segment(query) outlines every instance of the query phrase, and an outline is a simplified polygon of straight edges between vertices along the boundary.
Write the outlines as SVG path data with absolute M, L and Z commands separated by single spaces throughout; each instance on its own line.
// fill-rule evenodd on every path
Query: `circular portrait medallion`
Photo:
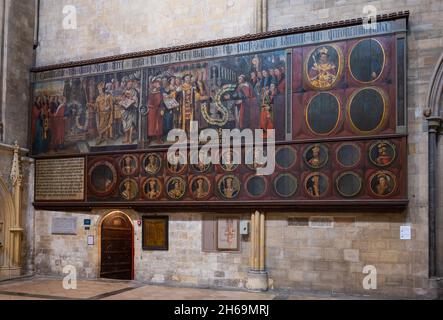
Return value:
M 348 114 L 353 130 L 360 134 L 371 134 L 377 132 L 382 126 L 386 120 L 387 102 L 386 96 L 381 89 L 375 88 L 365 88 L 358 90 L 351 95 L 350 102 L 348 106 Z
M 364 83 L 370 83 L 378 80 L 383 72 L 385 65 L 385 53 L 382 45 L 377 39 L 362 39 L 352 49 L 349 58 L 349 68 L 352 76 L 356 81 Z
M 333 88 L 341 78 L 343 70 L 343 54 L 340 48 L 334 45 L 322 45 L 312 50 L 307 56 L 305 63 L 305 76 L 310 87 L 317 89 L 325 90 Z
M 148 178 L 143 185 L 143 193 L 144 197 L 148 200 L 155 200 L 159 199 L 162 193 L 162 185 L 159 179 L 155 178 Z
M 391 165 L 395 161 L 396 157 L 396 146 L 388 141 L 379 141 L 371 145 L 369 152 L 369 156 L 372 163 L 377 166 L 381 167 L 385 167 Z
M 395 175 L 391 172 L 387 171 L 380 171 L 373 174 L 370 178 L 370 187 L 373 194 L 377 196 L 385 197 L 391 195 L 395 191 L 396 187 L 396 179 Z
M 198 164 L 193 164 L 192 166 L 193 170 L 199 173 L 205 173 L 209 171 L 211 169 L 212 165 L 211 163 L 205 164 L 210 157 L 210 156 L 211 155 L 207 154 L 204 159 L 200 158 L 202 156 L 199 154 Z
M 315 144 L 309 147 L 308 147 L 304 154 L 304 160 L 306 164 L 310 167 L 314 169 L 318 169 L 321 168 L 327 164 L 329 157 L 329 152 L 327 148 L 323 145 L 319 144 Z
M 265 168 L 267 164 L 267 153 L 266 149 L 260 148 L 255 148 L 252 152 L 250 151 L 246 156 L 246 158 L 247 167 L 252 170 L 255 171 L 260 168 Z M 247 162 L 251 162 L 252 159 L 252 164 L 250 163 L 248 164 Z
M 136 157 L 131 155 L 126 155 L 121 158 L 120 163 L 120 169 L 123 175 L 128 176 L 132 175 L 137 171 L 138 167 L 138 162 Z
M 117 181 L 117 172 L 114 166 L 110 162 L 106 161 L 100 161 L 95 164 L 91 167 L 89 171 L 91 190 L 93 193 L 99 196 L 107 195 L 113 191 L 116 185 Z
M 286 146 L 278 149 L 276 153 L 276 163 L 279 168 L 282 169 L 286 170 L 292 168 L 296 163 L 297 153 L 295 149 L 291 147 Z
M 227 175 L 220 179 L 218 183 L 218 189 L 223 198 L 230 200 L 238 197 L 241 189 L 241 184 L 238 178 L 232 175 Z
M 340 103 L 337 97 L 331 93 L 327 93 L 323 92 L 316 95 L 311 99 L 306 109 L 306 122 L 309 128 L 314 134 L 321 135 L 327 135 L 334 131 L 337 127 L 339 123 L 341 115 L 341 108 Z
M 323 196 L 328 191 L 329 185 L 329 179 L 324 174 L 320 173 L 313 173 L 309 175 L 308 175 L 305 181 L 305 189 L 308 195 L 312 197 L 319 198 Z
M 344 197 L 349 197 L 347 198 L 353 197 L 359 194 L 362 188 L 362 180 L 356 173 L 352 172 L 346 172 L 342 174 L 337 178 L 336 183 L 337 191 Z
M 152 153 L 150 153 L 143 158 L 143 166 L 144 170 L 147 174 L 154 175 L 158 173 L 161 169 L 162 163 L 161 158 L 158 154 Z
M 355 166 L 360 162 L 361 158 L 361 153 L 360 149 L 356 144 L 350 143 L 344 143 L 338 148 L 337 153 L 337 162 L 342 166 L 348 168 L 354 167 Z
M 246 185 L 246 189 L 248 193 L 251 197 L 259 197 L 263 196 L 266 192 L 267 188 L 267 183 L 266 179 L 262 176 L 252 176 L 247 180 Z
M 169 179 L 166 185 L 166 191 L 169 198 L 173 200 L 181 200 L 184 196 L 186 192 L 186 184 L 184 180 L 182 178 L 178 177 L 174 177 Z
M 241 162 L 241 155 L 240 155 L 235 151 L 231 149 L 232 150 L 225 151 L 222 153 L 221 158 L 220 165 L 224 171 L 228 172 L 232 172 L 236 170 Z M 235 161 L 237 157 L 238 162 L 237 164 L 235 163 Z
M 186 170 L 187 166 L 187 161 L 186 157 L 178 152 L 174 153 L 176 154 L 168 154 L 167 160 L 167 167 L 169 172 L 173 174 L 180 174 L 184 172 Z
M 137 197 L 138 193 L 138 185 L 136 181 L 132 179 L 126 179 L 121 183 L 119 188 L 120 194 L 122 198 L 123 199 L 127 201 L 131 201 L 135 199 Z
M 292 196 L 297 192 L 298 186 L 298 181 L 296 177 L 291 174 L 280 174 L 274 181 L 274 189 L 276 193 L 280 196 L 284 198 L 288 198 Z
M 192 179 L 190 185 L 192 195 L 196 200 L 200 200 L 205 199 L 209 196 L 211 189 L 211 183 L 209 179 L 207 177 L 203 176 L 197 176 Z

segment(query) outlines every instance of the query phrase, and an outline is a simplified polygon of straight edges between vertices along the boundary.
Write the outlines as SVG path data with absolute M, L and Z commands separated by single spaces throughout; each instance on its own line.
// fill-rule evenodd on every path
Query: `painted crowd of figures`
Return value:
M 141 93 L 141 82 L 137 74 L 123 75 L 120 80 L 113 78 L 106 81 L 105 77 L 100 76 L 81 79 L 66 80 L 62 85 L 52 83 L 46 88 L 42 89 L 36 97 L 33 105 L 32 120 L 33 152 L 39 154 L 51 151 L 61 151 L 71 144 L 86 143 L 90 146 L 99 146 L 110 141 L 116 144 L 132 144 L 138 139 L 138 122 Z
M 274 129 L 276 113 L 284 115 L 284 97 L 286 90 L 286 68 L 283 55 L 254 55 L 243 65 L 237 62 L 236 68 L 227 69 L 223 67 L 228 62 L 222 62 L 216 65 L 203 67 L 199 65 L 185 68 L 170 68 L 157 70 L 149 78 L 148 109 L 148 141 L 155 143 L 162 143 L 170 130 L 175 129 L 182 129 L 189 133 L 191 122 L 198 121 L 200 129 L 210 128 L 237 129 L 263 129 L 265 138 L 267 130 Z
M 191 122 L 198 121 L 200 129 L 211 128 L 220 129 L 249 128 L 254 129 L 263 128 L 266 136 L 266 131 L 275 128 L 275 122 L 280 118 L 283 122 L 285 111 L 286 73 L 285 55 L 280 52 L 269 54 L 240 57 L 208 63 L 190 64 L 145 70 L 129 73 L 102 75 L 41 83 L 36 86 L 32 114 L 33 154 L 64 152 L 91 152 L 95 148 L 105 148 L 139 144 L 140 141 L 146 141 L 148 145 L 165 143 L 168 133 L 173 129 L 182 129 L 189 133 Z

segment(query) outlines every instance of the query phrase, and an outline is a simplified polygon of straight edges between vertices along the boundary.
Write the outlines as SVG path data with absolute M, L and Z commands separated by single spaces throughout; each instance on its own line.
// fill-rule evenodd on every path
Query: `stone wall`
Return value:
M 241 244 L 241 252 L 236 253 L 202 252 L 202 214 L 170 214 L 169 235 L 169 251 L 143 251 L 142 246 L 142 227 L 136 222 L 141 220 L 143 216 L 130 210 L 127 214 L 131 217 L 134 227 L 134 262 L 135 280 L 150 283 L 162 283 L 193 286 L 200 286 L 244 288 L 249 258 L 249 243 L 243 240 Z M 42 275 L 63 275 L 63 267 L 70 265 L 76 267 L 79 277 L 86 278 L 98 278 L 100 273 L 100 221 L 109 211 L 104 211 L 99 214 L 78 213 L 68 214 L 44 211 L 36 211 L 36 229 L 35 242 L 36 250 L 35 259 L 36 273 Z M 53 218 L 73 216 L 77 218 L 77 235 L 53 235 L 51 229 Z M 91 230 L 87 231 L 83 225 L 83 219 L 91 219 Z M 87 237 L 92 235 L 95 239 L 95 243 L 92 247 L 87 245 Z
M 410 10 L 411 14 L 408 38 L 408 106 L 409 122 L 408 171 L 410 205 L 407 211 L 402 213 L 377 212 L 333 213 L 321 213 L 336 218 L 335 228 L 324 229 L 288 226 L 287 217 L 309 217 L 320 213 L 269 214 L 267 224 L 267 262 L 273 287 L 277 289 L 312 290 L 381 295 L 417 297 L 430 294 L 428 282 L 428 229 L 427 136 L 423 114 L 433 69 L 443 49 L 443 2 L 438 0 L 397 0 L 377 1 L 357 0 L 268 0 L 268 25 L 271 30 L 358 17 L 362 15 L 363 5 L 372 4 L 382 13 Z M 255 31 L 254 13 L 250 2 L 245 0 L 215 2 L 194 0 L 189 2 L 163 1 L 154 6 L 148 6 L 143 0 L 132 0 L 130 6 L 124 1 L 77 1 L 42 0 L 40 39 L 37 60 L 39 66 L 81 59 L 95 58 L 134 51 L 244 34 Z M 147 253 L 140 250 L 141 240 L 136 238 L 136 278 L 143 281 L 160 282 L 176 281 L 196 285 L 200 284 L 241 286 L 247 266 L 248 244 L 244 243 L 242 254 L 204 254 L 199 249 L 201 241 L 201 215 L 191 213 L 171 214 L 171 253 Z M 56 263 L 64 258 L 84 268 L 95 268 L 98 251 L 86 247 L 84 235 L 80 235 L 81 239 L 51 236 L 48 232 L 50 217 L 56 214 L 39 212 L 36 225 L 37 271 L 44 273 L 61 273 Z M 62 6 L 67 3 L 77 5 L 78 30 L 62 30 Z M 378 273 L 378 290 L 368 291 L 362 289 L 363 267 L 368 264 L 376 266 Z M 400 241 L 399 236 L 400 225 L 410 225 L 412 229 L 412 240 Z M 218 281 L 219 271 L 224 271 L 226 281 Z M 73 253 L 66 253 L 67 246 L 77 251 Z M 140 229 L 136 228 L 136 236 L 140 238 Z
M 68 214 L 44 211 L 36 211 L 35 216 L 35 273 L 42 275 L 63 275 L 63 268 L 68 265 L 74 266 L 77 270 L 78 276 L 82 278 L 97 278 L 99 275 L 99 250 L 97 245 L 98 233 L 97 227 L 100 216 L 86 213 L 78 213 Z M 77 218 L 77 235 L 52 235 L 52 219 L 59 217 L 69 217 L 73 216 Z M 83 219 L 91 219 L 92 226 L 91 230 L 85 230 L 83 223 Z M 94 236 L 95 242 L 95 246 L 88 246 L 87 241 L 87 236 Z
M 41 0 L 40 45 L 37 51 L 37 65 L 41 66 L 83 59 L 88 59 L 125 53 L 172 46 L 207 40 L 211 40 L 245 34 L 253 32 L 255 13 L 254 1 L 248 0 L 225 0 L 221 1 L 201 0 L 182 1 L 166 0 L 159 1 L 153 0 L 102 0 L 98 1 L 80 0 Z M 77 18 L 77 29 L 63 29 L 63 10 L 66 5 L 71 5 L 76 8 Z
M 16 140 L 21 147 L 27 147 L 28 139 L 28 129 L 30 89 L 30 69 L 34 63 L 34 52 L 33 48 L 34 42 L 35 0 L 12 1 L 6 0 L 6 5 L 10 7 L 5 30 L 5 42 L 3 71 L 4 75 L 2 108 L 4 109 L 4 142 L 12 145 Z
M 2 43 L 0 77 L 2 82 L 0 92 L 0 104 L 1 120 L 4 127 L 0 136 L 3 140 L 0 146 L 0 176 L 7 185 L 11 194 L 10 174 L 13 155 L 12 145 L 17 141 L 21 148 L 28 148 L 28 125 L 30 90 L 30 75 L 29 71 L 34 62 L 34 52 L 33 48 L 35 16 L 35 0 L 23 0 L 19 1 L 9 0 L 2 0 L 0 4 L 0 12 L 2 17 L 0 30 L 1 34 L 0 39 Z M 22 274 L 33 273 L 33 239 L 34 235 L 32 198 L 33 182 L 33 161 L 23 156 L 21 170 L 23 177 L 23 186 L 21 212 L 21 224 L 24 228 L 22 246 Z M 25 156 L 26 152 L 24 150 L 21 155 Z
M 400 240 L 400 226 L 405 224 L 405 214 L 384 212 L 380 214 L 345 213 L 335 212 L 321 215 L 334 218 L 332 227 L 298 226 L 288 225 L 288 217 L 306 218 L 318 217 L 319 214 L 306 213 L 288 214 L 270 214 L 267 218 L 267 261 L 270 274 L 275 288 L 290 290 L 299 290 L 382 296 L 408 297 L 426 295 L 426 265 L 421 261 L 426 261 L 426 251 L 419 251 L 426 241 L 413 229 L 413 240 Z M 363 271 L 364 266 L 375 266 L 377 273 L 377 290 L 368 291 L 363 288 L 363 280 L 366 275 Z
M 372 229 L 379 224 L 396 231 L 391 234 L 390 238 L 386 236 L 385 241 L 398 241 L 398 230 L 399 224 L 411 224 L 413 232 L 413 240 L 408 242 L 400 242 L 400 252 L 394 253 L 387 242 L 379 242 L 380 232 L 369 232 L 359 235 L 359 241 L 371 245 L 380 244 L 380 248 L 372 250 L 372 255 L 367 255 L 366 263 L 383 264 L 383 269 L 389 269 L 396 273 L 395 277 L 398 281 L 391 281 L 394 275 L 390 276 L 384 284 L 386 290 L 391 282 L 392 293 L 404 294 L 407 290 L 411 294 L 419 294 L 423 293 L 420 288 L 427 288 L 428 266 L 428 202 L 427 131 L 423 113 L 434 68 L 443 50 L 443 22 L 441 18 L 443 11 L 443 2 L 438 0 L 362 1 L 364 0 L 339 1 L 317 0 L 309 1 L 269 0 L 269 16 L 268 23 L 270 30 L 275 30 L 290 27 L 313 24 L 362 16 L 363 7 L 368 4 L 375 6 L 379 14 L 407 10 L 411 12 L 408 39 L 408 113 L 409 121 L 408 128 L 409 132 L 408 159 L 408 180 L 410 205 L 406 213 L 395 218 L 395 222 L 389 220 L 388 216 L 379 214 L 375 215 L 368 214 L 360 215 L 360 219 L 368 219 L 367 228 Z M 316 272 L 313 265 L 304 265 L 308 272 Z M 353 228 L 348 228 L 351 234 Z

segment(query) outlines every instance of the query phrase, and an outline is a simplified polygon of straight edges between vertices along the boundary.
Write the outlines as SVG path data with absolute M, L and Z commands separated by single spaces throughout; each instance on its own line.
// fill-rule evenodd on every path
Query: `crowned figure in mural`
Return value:
M 155 178 L 152 178 L 146 181 L 144 192 L 145 192 L 145 196 L 150 200 L 154 200 L 158 198 L 161 194 L 161 189 L 159 181 Z
M 307 182 L 307 190 L 309 195 L 313 197 L 320 197 L 322 192 L 321 193 L 320 180 L 320 175 L 318 175 L 316 174 L 309 178 Z
M 330 58 L 330 53 L 328 47 L 322 47 L 314 52 L 311 56 L 314 62 L 309 70 L 308 79 L 312 86 L 321 89 L 329 88 L 336 82 L 337 78 L 338 71 L 336 63 Z
M 392 156 L 388 154 L 388 145 L 385 143 L 379 143 L 377 147 L 378 155 L 376 159 L 376 163 L 382 166 L 389 165 L 392 161 Z
M 99 95 L 96 100 L 95 107 L 96 107 L 97 125 L 99 135 L 96 144 L 99 145 L 107 140 L 112 138 L 113 118 L 113 102 L 112 95 L 105 93 L 105 84 L 102 82 L 98 85 Z
M 195 118 L 195 110 L 196 102 L 200 100 L 200 95 L 196 87 L 192 82 L 192 74 L 188 74 L 183 77 L 183 83 L 178 89 L 178 99 L 180 104 L 181 118 L 181 129 L 185 130 L 185 132 L 189 134 L 191 129 L 191 123 Z

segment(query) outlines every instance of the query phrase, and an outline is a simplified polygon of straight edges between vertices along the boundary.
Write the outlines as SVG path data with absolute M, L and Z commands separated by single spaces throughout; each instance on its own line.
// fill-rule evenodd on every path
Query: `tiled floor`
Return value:
M 17 281 L 7 282 L 0 282 L 0 300 L 64 300 L 68 299 L 109 300 L 271 300 L 275 299 L 282 300 L 332 299 L 337 299 L 337 297 L 322 295 L 280 295 L 274 292 L 262 293 L 253 293 L 242 291 L 231 291 L 206 289 L 184 288 L 148 285 L 129 281 L 96 280 L 86 281 L 78 281 L 76 290 L 64 290 L 61 279 L 35 278 L 30 278 Z M 341 299 L 354 299 L 351 297 L 341 297 Z

